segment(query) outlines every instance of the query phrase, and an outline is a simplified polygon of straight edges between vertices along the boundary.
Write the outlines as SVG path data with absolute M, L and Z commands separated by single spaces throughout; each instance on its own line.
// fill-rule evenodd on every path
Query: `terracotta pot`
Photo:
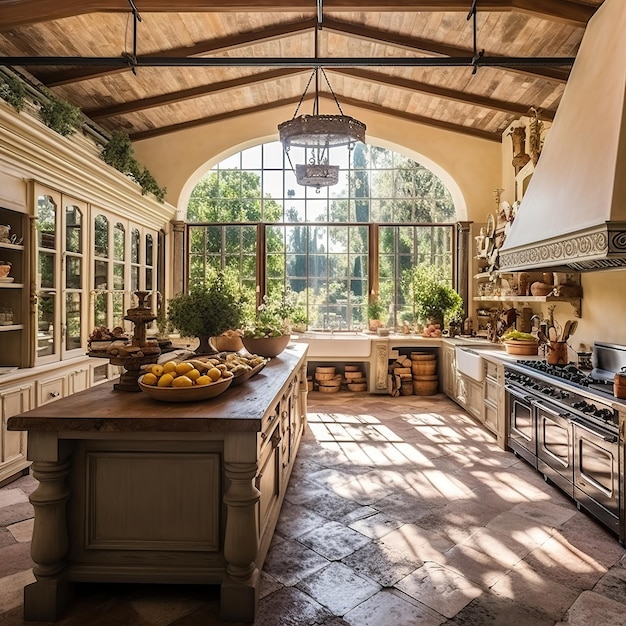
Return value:
M 271 358 L 280 354 L 286 347 L 290 341 L 291 335 L 288 334 L 276 337 L 265 337 L 261 338 L 245 337 L 242 338 L 243 344 L 245 348 L 249 353 Z

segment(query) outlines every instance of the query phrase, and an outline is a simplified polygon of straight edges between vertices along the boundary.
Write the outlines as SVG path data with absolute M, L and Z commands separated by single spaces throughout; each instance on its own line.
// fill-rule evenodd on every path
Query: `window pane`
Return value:
M 140 234 L 137 229 L 131 229 L 131 263 L 139 263 L 139 256 Z
M 66 213 L 65 217 L 66 221 L 66 250 L 69 252 L 82 253 L 82 220 L 83 218 L 81 210 L 77 207 L 69 204 L 66 208 Z
M 107 258 L 109 255 L 108 233 L 109 225 L 108 219 L 102 215 L 97 215 L 94 222 L 94 241 L 95 255 L 98 256 Z
M 37 206 L 37 218 L 38 246 L 42 248 L 56 249 L 56 227 L 57 207 L 53 200 L 50 196 L 39 196 Z
M 66 320 L 65 349 L 70 350 L 81 348 L 81 321 L 82 317 L 81 312 L 81 293 L 66 293 Z
M 67 255 L 66 258 L 66 289 L 81 289 L 82 285 L 82 258 Z
M 119 223 L 117 223 L 114 228 L 114 252 L 113 259 L 121 261 L 125 260 L 125 229 L 123 225 Z
M 44 292 L 39 294 L 37 306 L 37 320 L 38 324 L 37 347 L 37 356 L 41 357 L 54 354 L 55 332 L 56 327 L 54 323 L 56 304 L 56 294 Z

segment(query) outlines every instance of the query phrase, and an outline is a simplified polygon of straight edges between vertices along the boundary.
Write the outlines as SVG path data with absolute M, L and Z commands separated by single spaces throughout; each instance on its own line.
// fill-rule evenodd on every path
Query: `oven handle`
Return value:
M 578 418 L 575 417 L 571 419 L 572 423 L 584 430 L 594 435 L 602 438 L 606 442 L 613 444 L 618 442 L 618 435 L 608 434 L 604 430 L 597 429 Z
M 534 403 L 544 409 L 553 415 L 560 417 L 568 421 L 568 423 L 572 419 L 570 414 L 566 413 L 559 412 L 558 408 L 555 405 L 544 402 L 542 399 L 537 399 Z
M 513 387 L 509 385 L 505 385 L 505 390 L 518 399 L 523 400 L 529 403 L 535 402 L 539 398 L 533 395 L 528 395 L 523 391 L 517 388 Z

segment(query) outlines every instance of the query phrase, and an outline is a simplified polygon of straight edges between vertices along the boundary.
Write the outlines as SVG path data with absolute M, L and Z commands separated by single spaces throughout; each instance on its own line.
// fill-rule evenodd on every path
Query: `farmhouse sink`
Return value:
M 493 350 L 500 350 L 501 346 L 494 344 L 486 344 L 484 345 L 470 347 L 466 346 L 457 346 L 455 350 L 456 352 L 456 367 L 459 372 L 479 382 L 483 381 L 485 374 L 485 369 L 483 359 L 479 351 L 484 349 Z
M 371 338 L 365 334 L 353 333 L 308 332 L 297 336 L 296 342 L 309 343 L 308 357 L 344 357 L 348 358 L 359 357 L 369 357 L 371 349 Z

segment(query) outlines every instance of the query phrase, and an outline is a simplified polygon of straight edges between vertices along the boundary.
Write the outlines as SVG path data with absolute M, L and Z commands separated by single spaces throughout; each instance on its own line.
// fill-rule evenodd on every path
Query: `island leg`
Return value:
M 66 508 L 70 493 L 65 480 L 69 474 L 70 462 L 66 460 L 58 462 L 35 461 L 32 466 L 33 476 L 40 484 L 30 497 L 34 510 L 34 525 L 31 549 L 31 557 L 34 562 L 33 573 L 37 581 L 24 588 L 24 619 L 28 621 L 53 621 L 57 619 L 70 599 L 71 589 L 63 574 L 69 545 L 66 512 Z
M 221 619 L 225 621 L 252 623 L 257 615 L 260 573 L 255 563 L 259 547 L 259 536 L 257 510 L 260 492 L 253 484 L 258 471 L 257 454 L 257 432 L 248 433 L 231 433 L 226 436 L 224 447 L 224 459 L 225 475 L 230 484 L 223 498 L 227 509 L 224 554 L 227 563 L 226 572 L 221 587 Z

